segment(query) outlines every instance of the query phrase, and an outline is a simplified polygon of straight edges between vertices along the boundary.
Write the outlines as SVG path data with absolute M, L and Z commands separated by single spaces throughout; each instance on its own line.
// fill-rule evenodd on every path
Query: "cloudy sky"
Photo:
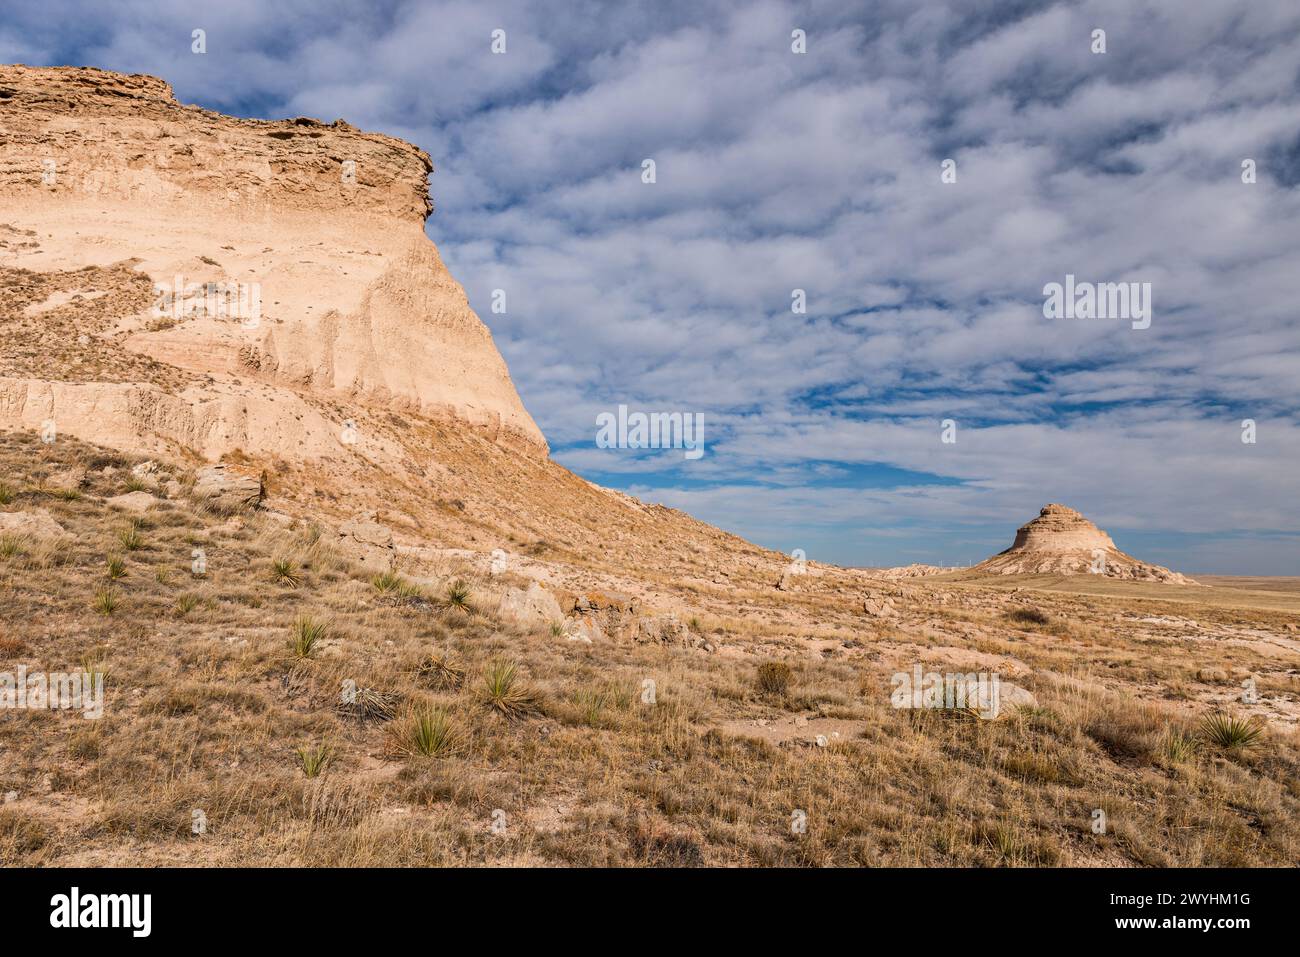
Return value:
M 244 116 L 340 118 L 416 142 L 433 156 L 431 236 L 496 338 L 524 400 L 562 462 L 590 479 L 677 507 L 772 547 L 846 564 L 970 563 L 1008 545 L 1014 528 L 1053 500 L 1080 508 L 1136 555 L 1190 572 L 1300 574 L 1300 6 L 1290 0 L 1107 0 L 1049 3 L 904 0 L 607 5 L 588 2 L 117 2 L 50 0 L 9 9 L 0 24 L 0 62 L 89 65 L 164 76 L 182 100 Z M 618 408 L 703 414 L 706 454 L 596 448 L 596 415 Z M 1045 318 L 1043 287 L 1069 274 L 1081 281 L 1151 283 L 1152 320 Z M 206 30 L 207 54 L 191 53 L 192 30 Z M 492 290 L 506 290 L 507 313 L 492 314 Z M 505 30 L 505 54 L 491 52 L 493 30 Z M 805 290 L 806 313 L 791 310 L 794 289 Z M 806 53 L 792 52 L 793 30 L 805 31 Z M 1255 443 L 1243 443 L 1243 419 L 1255 420 Z M 655 183 L 643 182 L 643 160 L 655 161 Z

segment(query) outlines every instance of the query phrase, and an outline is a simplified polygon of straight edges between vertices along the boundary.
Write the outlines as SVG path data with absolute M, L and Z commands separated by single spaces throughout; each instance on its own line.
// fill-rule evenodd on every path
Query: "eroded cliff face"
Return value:
M 348 458 L 362 446 L 372 465 L 398 454 L 365 420 L 397 414 L 418 430 L 421 420 L 459 423 L 532 457 L 545 457 L 546 442 L 523 406 L 489 333 L 425 235 L 430 158 L 400 139 L 359 131 L 344 122 L 243 120 L 178 103 L 164 81 L 91 69 L 0 67 L 0 279 L 6 293 L 0 301 L 0 427 L 53 428 L 92 441 L 138 451 L 183 450 L 213 459 L 233 450 L 308 461 Z

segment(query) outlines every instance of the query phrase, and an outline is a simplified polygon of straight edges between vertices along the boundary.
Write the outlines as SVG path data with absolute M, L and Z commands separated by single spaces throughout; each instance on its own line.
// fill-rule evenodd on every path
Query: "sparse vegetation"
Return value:
M 768 695 L 783 696 L 787 694 L 793 678 L 793 672 L 789 665 L 784 662 L 776 661 L 766 661 L 759 665 L 757 671 L 757 678 L 758 686 L 761 692 Z
M 286 585 L 291 588 L 299 588 L 302 583 L 302 578 L 297 572 L 297 564 L 291 559 L 282 557 L 272 560 L 272 579 L 275 583 Z
M 314 746 L 304 746 L 297 749 L 297 754 L 302 771 L 307 778 L 316 778 L 326 769 L 332 758 L 332 750 L 326 743 Z
M 398 575 L 390 571 L 386 571 L 372 576 L 370 581 L 373 588 L 381 594 L 388 594 L 396 591 L 404 584 L 403 579 Z
M 448 585 L 446 593 L 446 607 L 468 614 L 475 610 L 471 601 L 471 590 L 465 581 L 458 579 Z
M 94 601 L 95 610 L 101 615 L 110 616 L 116 611 L 120 603 L 118 596 L 112 588 L 103 587 L 96 590 Z
M 117 539 L 122 548 L 128 552 L 138 550 L 144 547 L 144 541 L 138 524 L 133 521 L 125 527 L 119 530 L 117 534 Z
M 399 744 L 406 752 L 429 757 L 442 757 L 452 753 L 459 748 L 460 734 L 447 712 L 440 708 L 421 708 L 411 713 L 398 731 Z
M 329 629 L 327 623 L 316 619 L 310 616 L 302 616 L 296 620 L 292 627 L 290 643 L 292 653 L 294 657 L 304 659 L 312 657 Z
M 487 708 L 508 718 L 515 719 L 523 717 L 537 709 L 537 696 L 535 691 L 525 684 L 518 672 L 518 666 L 514 661 L 498 658 L 487 663 L 479 689 L 480 699 Z
M 1200 727 L 1201 734 L 1206 741 L 1224 750 L 1242 750 L 1254 745 L 1263 733 L 1263 725 L 1256 720 L 1238 718 L 1222 712 L 1215 712 L 1203 718 Z
M 80 501 L 39 501 L 71 536 L 56 545 L 25 535 L 0 564 L 0 670 L 41 666 L 109 675 L 105 720 L 16 711 L 0 722 L 0 748 L 23 759 L 3 787 L 26 795 L 48 776 L 61 799 L 0 807 L 0 863 L 75 863 L 71 848 L 90 849 L 103 862 L 157 866 L 185 860 L 212 866 L 305 864 L 418 866 L 540 863 L 574 866 L 1286 866 L 1300 858 L 1300 742 L 1288 731 L 1206 733 L 1211 716 L 1240 675 L 1257 674 L 1264 710 L 1300 696 L 1300 681 L 1248 641 L 1181 641 L 1193 618 L 1205 634 L 1282 634 L 1296 612 L 1284 592 L 1230 605 L 1227 590 L 1211 586 L 1168 603 L 1155 586 L 1084 579 L 1088 593 L 1033 591 L 1050 627 L 1009 628 L 1009 583 L 940 586 L 948 601 L 930 601 L 926 583 L 909 583 L 898 621 L 868 621 L 833 589 L 778 594 L 768 581 L 725 598 L 654 579 L 655 588 L 683 597 L 678 619 L 725 650 L 633 641 L 611 629 L 593 644 L 567 641 L 548 626 L 455 612 L 441 583 L 428 603 L 399 601 L 401 588 L 378 594 L 365 571 L 330 551 L 333 538 L 249 512 L 235 523 L 173 498 L 140 523 L 144 546 L 128 553 L 115 538 L 125 519 L 102 504 L 136 462 L 64 439 L 48 449 L 37 438 L 0 434 L 0 478 L 15 488 L 34 488 L 40 476 L 91 464 Z M 941 671 L 998 668 L 1039 700 L 992 722 L 891 708 L 889 678 L 898 657 Z M 454 557 L 407 574 L 462 585 L 482 609 L 519 581 Z M 194 841 L 187 825 L 193 807 L 220 808 L 220 840 Z M 498 806 L 512 815 L 509 841 L 488 834 L 483 824 Z M 275 560 L 292 560 L 299 588 L 273 585 Z M 806 834 L 789 834 L 791 808 L 817 809 Z M 1106 836 L 1092 834 L 1088 814 L 1102 807 L 1112 824 Z M 765 688 L 759 668 L 784 663 L 790 674 Z M 208 554 L 207 574 L 189 575 L 194 548 Z M 573 546 L 569 537 L 548 534 L 554 556 Z M 125 577 L 105 577 L 110 556 L 122 558 Z M 96 607 L 101 591 L 112 598 L 111 618 Z M 653 680 L 653 705 L 640 697 Z

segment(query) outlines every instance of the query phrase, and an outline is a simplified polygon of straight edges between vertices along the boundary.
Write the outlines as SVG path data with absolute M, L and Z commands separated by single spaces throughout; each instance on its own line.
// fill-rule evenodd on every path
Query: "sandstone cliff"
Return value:
M 136 451 L 191 451 L 210 459 L 235 450 L 307 460 L 347 458 L 358 430 L 356 409 L 465 424 L 530 456 L 545 457 L 546 441 L 523 407 L 491 338 L 424 232 L 431 164 L 426 153 L 398 139 L 305 118 L 275 122 L 239 119 L 178 103 L 164 81 L 91 69 L 0 67 L 0 277 L 6 288 L 0 311 L 6 334 L 0 352 L 0 427 L 43 427 Z M 370 444 L 374 462 L 396 450 L 377 439 Z

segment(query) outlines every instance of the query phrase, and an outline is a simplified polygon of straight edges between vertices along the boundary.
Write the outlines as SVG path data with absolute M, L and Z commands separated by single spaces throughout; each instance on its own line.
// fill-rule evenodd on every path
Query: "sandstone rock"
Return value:
M 264 495 L 264 486 L 260 477 L 246 472 L 237 470 L 225 464 L 218 464 L 198 470 L 193 491 L 194 499 L 218 511 L 230 513 L 258 507 Z
M 673 614 L 640 617 L 631 631 L 633 639 L 639 643 L 652 644 L 700 649 L 710 653 L 717 649 L 714 641 L 699 634 Z
M 863 612 L 871 617 L 890 618 L 898 617 L 899 612 L 892 597 L 886 596 L 866 597 L 863 602 Z
M 1198 680 L 1209 682 L 1224 682 L 1228 680 L 1228 675 L 1226 671 L 1220 668 L 1202 668 L 1197 671 L 1197 676 Z
M 591 618 L 576 616 L 566 620 L 563 629 L 565 637 L 569 640 L 591 644 L 604 639 L 604 634 L 598 622 Z
M 1019 708 L 1036 708 L 1038 704 L 1035 696 L 1026 689 L 1009 682 L 999 681 L 999 717 L 1012 713 Z
M 153 508 L 160 500 L 150 493 L 143 491 L 136 491 L 130 493 L 114 496 L 107 499 L 106 503 L 111 506 L 126 511 L 139 514 Z
M 27 536 L 40 539 L 57 539 L 71 536 L 52 516 L 46 509 L 35 508 L 30 510 L 11 512 L 0 512 L 0 533 L 19 536 Z
M 131 370 L 129 380 L 74 383 L 53 366 L 54 352 L 0 369 L 0 428 L 39 429 L 46 418 L 57 421 L 60 433 L 128 451 L 152 454 L 183 447 L 212 460 L 238 449 L 253 457 L 280 455 L 348 460 L 354 451 L 339 440 L 338 399 L 454 422 L 542 459 L 547 442 L 524 408 L 491 337 L 424 231 L 432 164 L 424 150 L 392 137 L 305 118 L 265 121 L 232 117 L 178 103 L 170 86 L 159 78 L 86 68 L 0 66 L 5 135 L 0 140 L 0 192 L 5 198 L 4 222 L 25 225 L 68 277 L 99 261 L 93 251 L 102 246 L 150 257 L 146 267 L 107 267 L 124 288 L 151 275 L 169 284 L 178 272 L 201 294 L 177 296 L 194 312 L 157 323 L 128 320 L 117 337 L 77 335 L 60 344 L 60 362 L 74 356 Z M 252 315 L 207 314 L 210 287 L 261 276 L 269 252 L 294 271 Z M 48 185 L 29 173 L 44 157 L 84 155 L 90 130 L 115 131 L 96 146 L 90 166 Z M 378 467 L 400 469 L 407 452 L 371 434 L 365 437 L 367 457 Z M 356 183 L 339 182 L 349 163 L 355 163 Z M 88 302 L 105 288 L 81 288 Z M 94 189 L 81 182 L 93 169 Z
M 394 567 L 397 551 L 391 530 L 375 521 L 371 516 L 346 521 L 339 526 L 337 545 L 342 553 L 365 568 L 375 571 L 389 571 Z
M 579 612 L 606 611 L 611 611 L 622 614 L 635 613 L 639 605 L 639 599 L 634 596 L 616 592 L 598 591 L 591 591 L 578 596 L 575 602 L 575 610 Z
M 159 466 L 152 459 L 138 464 L 131 469 L 132 476 L 140 480 L 144 480 L 153 476 L 158 472 Z
M 1107 534 L 1075 510 L 1059 504 L 1050 504 L 1041 508 L 1039 516 L 1020 528 L 1010 548 L 972 567 L 970 572 L 988 574 L 1096 574 L 1111 578 L 1194 585 L 1199 583 L 1167 568 L 1143 562 L 1119 550 Z
M 55 473 L 44 480 L 43 486 L 48 489 L 62 491 L 74 491 L 80 488 L 86 482 L 86 469 L 78 467 L 73 467 Z
M 168 481 L 163 488 L 164 492 L 169 499 L 176 499 L 181 497 L 184 493 L 184 486 L 178 481 L 173 479 Z
M 526 590 L 515 588 L 508 588 L 502 596 L 499 607 L 499 613 L 502 618 L 526 625 L 541 625 L 558 623 L 564 620 L 564 615 L 556 598 L 545 587 L 535 582 Z

